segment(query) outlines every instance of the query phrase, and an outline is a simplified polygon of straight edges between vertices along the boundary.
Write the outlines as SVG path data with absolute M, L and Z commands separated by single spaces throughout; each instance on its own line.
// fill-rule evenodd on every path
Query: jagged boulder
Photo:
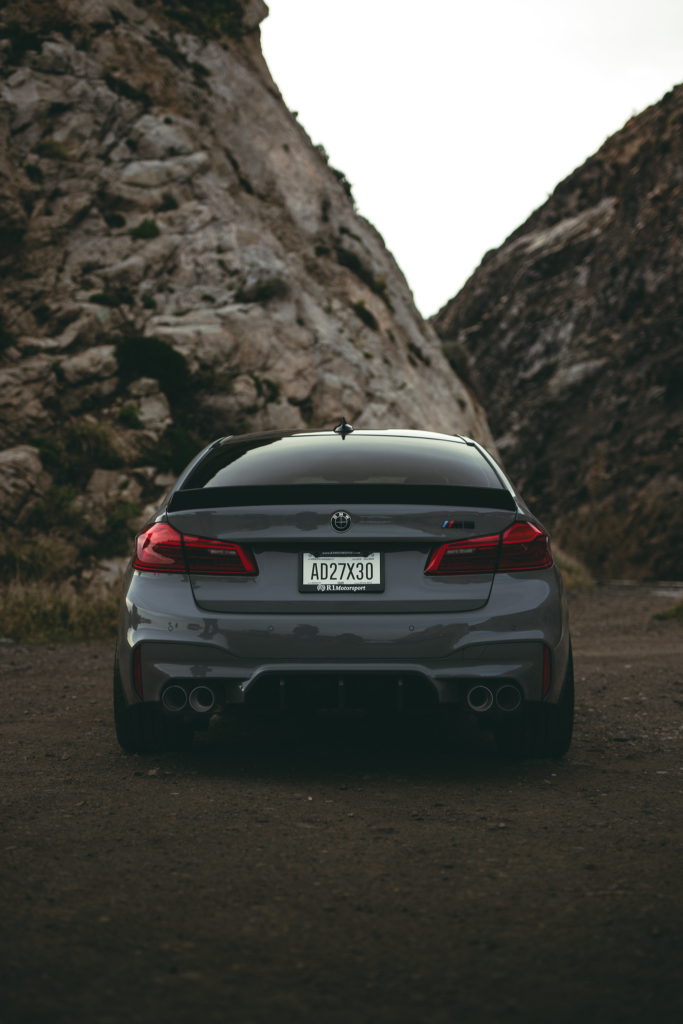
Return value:
M 551 197 L 497 250 L 488 253 L 463 289 L 433 319 L 449 360 L 485 405 L 504 461 L 533 508 L 551 527 L 560 543 L 601 575 L 625 578 L 683 579 L 683 270 L 679 231 L 683 218 L 683 86 L 679 86 L 630 122 L 556 189 Z

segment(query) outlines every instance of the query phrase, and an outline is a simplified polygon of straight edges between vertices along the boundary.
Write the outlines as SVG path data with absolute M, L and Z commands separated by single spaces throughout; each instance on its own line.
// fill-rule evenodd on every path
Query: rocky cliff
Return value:
M 552 196 L 497 250 L 489 252 L 464 288 L 433 319 L 449 359 L 485 405 L 503 459 L 534 511 L 546 521 L 561 544 L 606 577 L 683 579 L 683 86 L 679 86 L 608 139 L 599 151 L 557 187 Z
M 374 227 L 356 214 L 349 185 L 288 111 L 260 53 L 259 24 L 268 12 L 263 0 L 142 0 L 35 2 L 2 4 L 0 31 L 0 519 L 5 534 L 4 573 L 59 575 L 73 566 L 126 554 L 132 529 L 198 447 L 215 437 L 250 429 L 330 427 L 343 415 L 358 427 L 410 427 L 469 434 L 492 446 L 484 411 L 448 365 L 432 327 L 420 318 L 404 278 Z

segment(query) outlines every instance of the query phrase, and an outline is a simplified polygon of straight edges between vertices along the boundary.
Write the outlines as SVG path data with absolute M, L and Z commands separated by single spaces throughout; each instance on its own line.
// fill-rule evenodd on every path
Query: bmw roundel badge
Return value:
M 346 532 L 349 528 L 351 524 L 351 515 L 345 511 L 340 510 L 332 514 L 330 521 L 331 525 L 336 532 Z

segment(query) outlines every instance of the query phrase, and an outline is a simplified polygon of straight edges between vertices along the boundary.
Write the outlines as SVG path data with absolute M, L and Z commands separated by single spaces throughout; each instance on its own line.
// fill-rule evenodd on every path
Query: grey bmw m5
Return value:
M 222 438 L 201 452 L 183 472 L 162 508 L 139 534 L 124 584 L 114 677 L 114 704 L 117 738 L 126 751 L 148 752 L 185 747 L 214 713 L 271 716 L 360 713 L 400 717 L 469 715 L 494 732 L 499 750 L 513 757 L 560 757 L 570 748 L 574 711 L 573 669 L 566 600 L 547 534 L 495 461 L 478 443 L 464 437 L 405 430 L 355 430 L 343 420 L 334 430 L 263 433 Z

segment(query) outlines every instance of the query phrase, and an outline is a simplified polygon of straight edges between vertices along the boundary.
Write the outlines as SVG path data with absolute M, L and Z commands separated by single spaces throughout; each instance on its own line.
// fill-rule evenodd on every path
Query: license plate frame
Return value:
M 301 552 L 299 557 L 298 590 L 303 593 L 314 593 L 321 596 L 346 594 L 353 595 L 384 592 L 385 586 L 384 556 L 382 552 L 367 549 L 348 551 L 321 549 L 322 550 Z M 311 579 L 311 573 L 306 573 L 305 566 L 318 566 L 320 573 L 320 580 Z M 366 566 L 373 565 L 372 580 L 368 579 Z M 332 564 L 338 565 L 334 579 L 330 578 Z M 323 579 L 322 566 L 326 566 L 327 571 Z M 375 582 L 377 569 L 379 569 L 379 582 Z M 348 568 L 353 565 L 350 576 Z M 340 565 L 345 567 L 342 571 Z

